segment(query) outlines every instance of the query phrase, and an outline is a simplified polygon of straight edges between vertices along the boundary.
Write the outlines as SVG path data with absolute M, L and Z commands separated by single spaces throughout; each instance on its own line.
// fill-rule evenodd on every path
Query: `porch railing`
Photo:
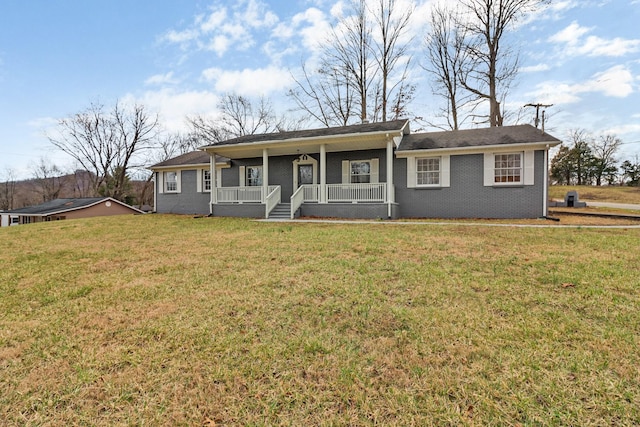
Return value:
M 363 183 L 359 184 L 327 184 L 327 202 L 351 202 L 355 203 L 360 202 L 386 202 L 386 183 Z
M 281 186 L 269 186 L 269 193 L 265 199 L 265 218 L 269 218 L 269 215 L 274 208 L 281 202 Z
M 280 186 L 268 186 L 268 195 L 263 195 L 263 186 L 245 186 L 243 187 L 219 187 L 216 189 L 217 193 L 217 203 L 263 203 L 267 196 L 271 194 L 276 188 L 280 188 Z

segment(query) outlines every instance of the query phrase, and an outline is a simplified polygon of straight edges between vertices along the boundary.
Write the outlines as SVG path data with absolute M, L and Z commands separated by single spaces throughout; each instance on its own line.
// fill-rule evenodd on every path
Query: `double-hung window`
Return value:
M 165 189 L 164 187 L 165 192 L 176 192 L 178 191 L 177 172 L 165 172 L 164 175 L 164 183 Z
M 419 186 L 439 186 L 441 183 L 441 163 L 439 157 L 432 157 L 428 158 L 416 158 L 416 184 Z
M 371 183 L 371 161 L 367 160 L 361 161 L 350 161 L 350 183 Z
M 246 166 L 246 186 L 261 186 L 263 182 L 262 175 L 263 177 L 262 170 L 262 166 Z
M 504 154 L 494 154 L 494 183 L 499 184 L 518 184 L 522 182 L 523 169 L 522 166 L 522 153 L 508 153 Z
M 204 169 L 202 175 L 202 187 L 203 191 L 211 191 L 211 171 L 207 169 Z

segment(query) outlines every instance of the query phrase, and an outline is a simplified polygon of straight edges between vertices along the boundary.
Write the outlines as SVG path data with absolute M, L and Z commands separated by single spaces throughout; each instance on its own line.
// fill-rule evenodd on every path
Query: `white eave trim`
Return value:
M 155 166 L 148 169 L 155 171 L 175 171 L 184 170 L 203 169 L 207 169 L 210 167 L 210 163 L 209 162 L 205 163 L 193 164 L 175 165 L 161 166 Z M 230 166 L 228 162 L 217 162 L 215 167 L 222 168 L 229 168 Z
M 381 137 L 381 141 L 386 141 L 387 138 L 398 136 L 402 137 L 404 134 L 404 130 L 407 125 L 406 122 L 402 129 L 390 131 L 361 132 L 345 134 L 327 135 L 320 136 L 279 139 L 231 144 L 210 145 L 201 147 L 198 149 L 208 152 L 223 153 L 226 149 L 253 148 L 261 147 L 268 148 L 272 146 L 291 145 L 295 145 L 304 143 L 306 145 L 333 140 L 337 143 L 344 139 L 356 138 Z
M 551 147 L 561 144 L 559 140 L 558 142 L 544 142 L 524 143 L 504 144 L 488 145 L 468 147 L 445 148 L 406 150 L 400 151 L 396 151 L 396 158 L 403 158 L 427 155 L 432 155 L 430 156 L 446 153 L 453 155 L 475 154 L 486 152 L 505 152 L 517 150 L 547 150 Z

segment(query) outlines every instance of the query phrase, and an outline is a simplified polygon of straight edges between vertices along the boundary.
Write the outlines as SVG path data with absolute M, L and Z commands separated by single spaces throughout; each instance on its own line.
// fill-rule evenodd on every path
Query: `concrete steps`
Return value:
M 273 209 L 269 215 L 269 219 L 290 219 L 290 214 L 291 204 L 289 203 L 280 203 Z

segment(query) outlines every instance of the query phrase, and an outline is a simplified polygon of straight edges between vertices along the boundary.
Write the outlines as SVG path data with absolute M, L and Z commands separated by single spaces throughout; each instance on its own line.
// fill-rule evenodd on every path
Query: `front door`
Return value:
M 298 165 L 298 186 L 306 184 L 313 184 L 313 165 L 309 164 L 304 164 L 302 165 Z

